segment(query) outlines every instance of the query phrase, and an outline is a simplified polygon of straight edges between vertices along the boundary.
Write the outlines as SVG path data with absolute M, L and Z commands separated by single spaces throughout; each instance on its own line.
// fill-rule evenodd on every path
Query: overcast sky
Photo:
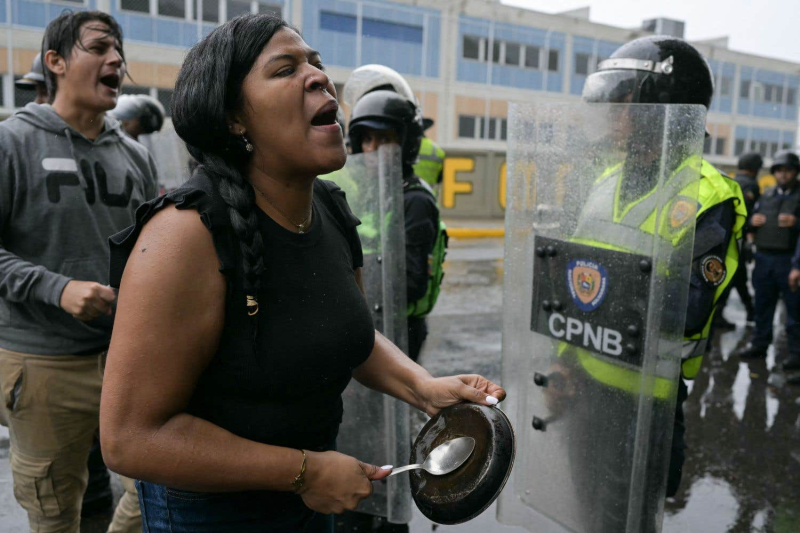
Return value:
M 760 1 L 720 0 L 607 0 L 501 0 L 506 4 L 552 13 L 591 6 L 590 21 L 628 28 L 639 27 L 644 19 L 663 17 L 681 20 L 686 23 L 686 39 L 693 40 L 729 36 L 729 49 L 792 61 L 800 63 L 800 0 L 764 0 Z

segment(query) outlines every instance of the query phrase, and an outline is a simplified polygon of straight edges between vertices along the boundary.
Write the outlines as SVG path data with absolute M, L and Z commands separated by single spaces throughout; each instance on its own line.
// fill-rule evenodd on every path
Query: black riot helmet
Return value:
M 669 36 L 657 35 L 636 39 L 619 47 L 610 58 L 599 63 L 597 71 L 589 76 L 584 84 L 583 97 L 585 101 L 595 103 L 701 104 L 709 109 L 714 89 L 713 75 L 707 61 L 693 46 L 681 39 Z
M 773 174 L 780 167 L 794 168 L 800 174 L 800 157 L 795 153 L 789 150 L 785 150 L 775 154 L 769 171 Z
M 738 160 L 737 168 L 741 170 L 748 170 L 757 174 L 763 166 L 763 158 L 758 152 L 749 152 L 742 155 Z
M 413 171 L 413 165 L 417 159 L 423 134 L 423 128 L 421 116 L 416 106 L 397 93 L 391 90 L 374 90 L 361 97 L 354 105 L 350 118 L 348 134 L 353 155 L 363 152 L 362 141 L 365 127 L 380 130 L 392 129 L 397 133 L 401 143 L 403 175 L 408 177 Z

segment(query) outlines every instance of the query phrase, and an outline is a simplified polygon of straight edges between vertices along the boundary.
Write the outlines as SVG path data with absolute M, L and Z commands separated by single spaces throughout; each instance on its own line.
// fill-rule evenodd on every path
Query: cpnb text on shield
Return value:
M 620 332 L 606 327 L 598 326 L 594 327 L 591 323 L 570 317 L 565 317 L 558 313 L 551 313 L 548 322 L 548 326 L 551 336 L 575 344 L 580 344 L 586 348 L 611 356 L 618 356 L 622 354 L 622 336 Z

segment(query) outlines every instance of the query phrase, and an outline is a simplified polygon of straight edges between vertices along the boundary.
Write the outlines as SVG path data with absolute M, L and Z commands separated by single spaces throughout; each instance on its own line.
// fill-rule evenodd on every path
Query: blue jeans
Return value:
M 230 531 L 240 533 L 333 533 L 333 516 L 316 513 L 305 506 L 300 497 L 288 492 L 254 491 L 223 493 L 202 493 L 178 490 L 147 482 L 136 481 L 139 498 L 144 533 L 213 533 Z
M 755 291 L 755 331 L 751 342 L 754 347 L 766 349 L 771 343 L 773 339 L 773 323 L 775 311 L 779 298 L 783 298 L 787 308 L 786 327 L 788 342 L 789 352 L 793 354 L 800 352 L 800 292 L 792 292 L 788 285 L 788 277 L 791 270 L 791 252 L 782 253 L 762 252 L 756 252 L 755 267 L 752 280 Z

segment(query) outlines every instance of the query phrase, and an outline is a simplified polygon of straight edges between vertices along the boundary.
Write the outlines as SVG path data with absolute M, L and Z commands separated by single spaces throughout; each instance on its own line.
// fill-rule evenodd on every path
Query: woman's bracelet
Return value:
M 295 494 L 299 494 L 303 488 L 305 483 L 306 457 L 307 459 L 306 453 L 302 448 L 301 450 L 303 457 L 300 472 L 291 483 Z

